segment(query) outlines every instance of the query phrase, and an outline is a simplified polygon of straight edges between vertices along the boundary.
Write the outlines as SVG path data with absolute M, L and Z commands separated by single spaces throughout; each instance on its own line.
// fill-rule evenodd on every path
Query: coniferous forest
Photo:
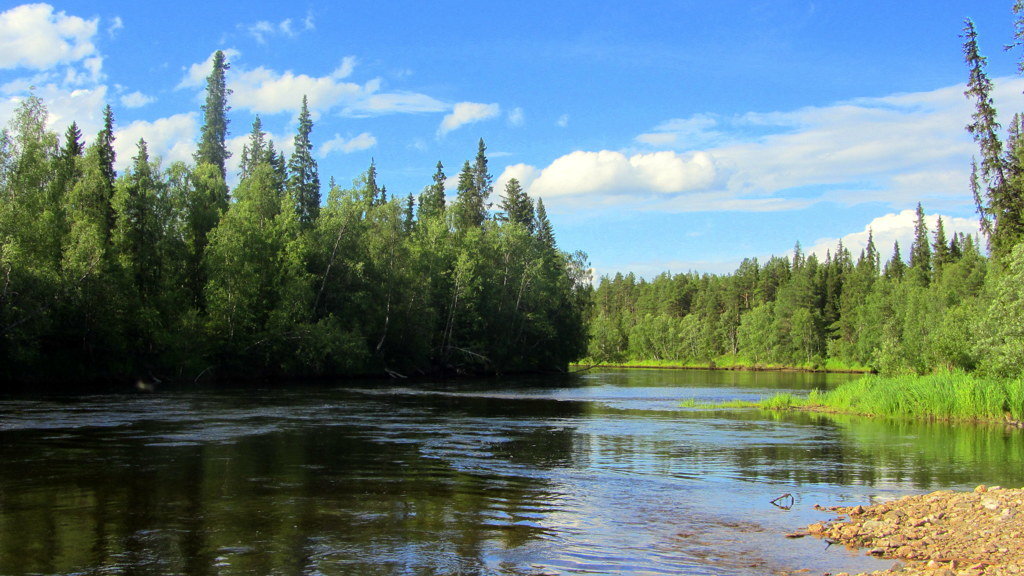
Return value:
M 141 139 L 124 173 L 115 171 L 113 111 L 106 107 L 103 128 L 88 145 L 74 122 L 61 137 L 48 131 L 45 103 L 33 96 L 24 100 L 0 140 L 0 378 L 9 382 L 140 379 L 170 380 L 507 372 L 561 370 L 582 356 L 595 363 L 804 367 L 922 374 L 949 368 L 998 377 L 1019 377 L 1024 369 L 1024 171 L 1024 116 L 1017 114 L 1002 129 L 973 23 L 967 19 L 962 37 L 969 77 L 965 93 L 975 110 L 967 129 L 980 147 L 969 184 L 981 218 L 981 235 L 947 234 L 940 218 L 932 230 L 919 203 L 913 241 L 884 258 L 872 238 L 858 255 L 839 244 L 822 259 L 797 247 L 790 256 L 745 260 L 733 274 L 666 273 L 649 280 L 619 273 L 592 288 L 585 254 L 559 251 L 542 200 L 533 201 L 513 178 L 492 205 L 493 188 L 483 139 L 473 160 L 462 164 L 453 201 L 447 194 L 441 162 L 421 194 L 395 198 L 379 183 L 375 162 L 348 187 L 320 181 L 310 136 L 315 127 L 303 97 L 293 153 L 286 159 L 255 118 L 235 176 L 227 173 L 228 96 L 225 55 L 216 53 L 207 83 L 202 129 L 193 162 L 161 166 Z
M 474 160 L 462 165 L 455 200 L 447 203 L 444 168 L 439 161 L 431 183 L 419 194 L 395 199 L 378 180 L 374 163 L 347 188 L 329 180 L 325 200 L 310 138 L 314 126 L 304 97 L 292 154 L 286 159 L 254 119 L 233 189 L 226 169 L 229 104 L 224 53 L 217 52 L 207 82 L 202 128 L 193 163 L 159 164 L 141 139 L 126 171 L 115 171 L 113 111 L 104 110 L 104 126 L 88 145 L 74 122 L 61 137 L 48 131 L 46 104 L 34 95 L 24 100 L 0 138 L 0 382 L 162 381 L 435 373 L 490 373 L 561 370 L 586 351 L 585 312 L 590 286 L 584 255 L 559 252 L 542 201 L 533 202 L 513 179 L 491 207 L 492 183 L 483 139 Z
M 926 373 L 943 369 L 973 371 L 992 377 L 1018 377 L 1024 374 L 1024 218 L 1024 115 L 1014 114 L 1003 135 L 974 24 L 968 19 L 963 30 L 963 51 L 969 74 L 965 95 L 976 109 L 967 130 L 980 146 L 970 184 L 981 220 L 982 237 L 946 233 L 941 219 L 929 231 L 922 205 L 918 205 L 913 243 L 908 247 L 894 246 L 892 256 L 884 262 L 871 237 L 862 252 L 854 255 L 840 243 L 823 258 L 803 253 L 798 243 L 791 256 L 770 258 L 766 263 L 747 258 L 732 275 L 663 274 L 650 281 L 620 274 L 599 281 L 590 325 L 591 337 L 588 354 L 592 361 L 673 364 L 794 367 L 871 370 L 887 373 Z M 1018 17 L 1016 46 L 1024 39 L 1024 4 L 1017 2 L 1014 11 Z

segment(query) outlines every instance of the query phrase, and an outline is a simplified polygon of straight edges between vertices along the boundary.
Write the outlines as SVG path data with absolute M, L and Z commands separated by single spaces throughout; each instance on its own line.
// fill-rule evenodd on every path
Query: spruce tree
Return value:
M 546 210 L 542 199 L 538 197 L 536 207 L 536 217 L 535 228 L 537 237 L 544 245 L 550 249 L 554 249 L 556 245 L 553 228 L 547 216 Z
M 257 115 L 253 122 L 249 140 L 243 147 L 242 155 L 239 170 L 240 179 L 246 179 L 260 163 L 271 163 L 270 152 L 267 143 L 266 133 L 263 131 L 261 118 Z
M 223 51 L 217 50 L 214 55 L 211 72 L 207 78 L 206 97 L 205 103 L 202 107 L 204 119 L 195 159 L 197 164 L 208 163 L 218 168 L 222 177 L 226 181 L 226 160 L 231 156 L 226 145 L 229 121 L 227 114 L 230 109 L 227 103 L 227 98 L 231 93 L 226 84 L 226 72 L 231 66 L 226 60 Z
M 532 234 L 535 216 L 533 202 L 522 188 L 518 180 L 512 177 L 506 184 L 505 191 L 500 208 L 504 214 L 504 218 L 508 221 L 524 225 Z
M 937 218 L 936 228 L 933 237 L 932 248 L 932 267 L 934 275 L 937 278 L 941 273 L 943 267 L 947 264 L 951 262 L 951 258 L 948 241 L 945 233 L 943 221 L 941 217 Z
M 103 127 L 97 135 L 95 144 L 100 164 L 100 169 L 104 179 L 104 187 L 102 191 L 108 205 L 113 197 L 117 174 L 114 166 L 116 155 L 113 146 L 115 138 L 113 130 L 114 119 L 111 107 L 107 105 L 104 109 L 103 116 Z M 113 211 L 108 209 L 108 219 L 105 230 L 108 240 L 115 224 Z
M 891 259 L 886 263 L 883 274 L 887 279 L 894 280 L 901 280 L 903 277 L 906 269 L 906 265 L 901 257 L 899 242 L 895 240 L 893 248 L 893 253 Z
M 295 205 L 300 224 L 304 228 L 309 228 L 319 215 L 321 195 L 317 164 L 312 154 L 312 144 L 309 137 L 313 126 L 308 107 L 307 97 L 303 96 L 297 132 L 294 143 L 294 151 L 288 164 L 289 177 L 287 189 Z
M 466 161 L 459 176 L 457 200 L 453 209 L 455 213 L 455 226 L 457 230 L 464 231 L 481 226 L 486 218 L 486 210 L 483 197 L 476 186 L 477 179 L 476 174 L 468 161 Z
M 433 183 L 425 188 L 419 199 L 419 209 L 418 216 L 420 220 L 424 220 L 441 216 L 445 210 L 445 182 L 446 178 L 441 161 L 438 161 L 435 174 L 433 176 Z
M 480 195 L 480 203 L 485 209 L 489 207 L 487 201 L 493 190 L 492 180 L 493 179 L 488 170 L 488 161 L 486 155 L 486 147 L 483 139 L 481 138 L 478 144 L 478 151 L 473 168 L 473 183 L 477 193 Z
M 922 206 L 919 202 L 916 211 L 914 230 L 914 239 L 911 248 L 909 267 L 913 273 L 916 281 L 922 285 L 929 284 L 932 269 L 930 244 L 925 216 Z

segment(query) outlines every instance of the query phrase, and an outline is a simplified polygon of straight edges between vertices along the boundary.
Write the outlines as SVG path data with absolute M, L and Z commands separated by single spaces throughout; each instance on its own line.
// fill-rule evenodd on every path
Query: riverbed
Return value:
M 654 370 L 609 370 L 570 377 L 440 382 L 349 382 L 213 389 L 129 391 L 87 395 L 24 395 L 0 400 L 0 574 L 218 574 L 643 574 L 758 575 L 805 568 L 815 573 L 882 569 L 893 564 L 814 539 L 788 540 L 783 535 L 824 518 L 811 507 L 866 504 L 942 488 L 968 489 L 980 483 L 1024 486 L 1024 443 L 1021 432 L 1000 427 L 896 422 L 849 417 L 680 407 L 681 401 L 716 402 L 833 387 L 850 375 Z

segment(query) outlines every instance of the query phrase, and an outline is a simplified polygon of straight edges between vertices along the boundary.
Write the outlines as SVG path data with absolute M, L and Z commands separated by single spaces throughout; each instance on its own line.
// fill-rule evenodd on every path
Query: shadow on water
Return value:
M 740 410 L 714 411 L 678 408 L 683 398 L 731 398 L 831 386 L 834 380 L 813 374 L 768 374 L 678 371 L 611 371 L 568 379 L 511 379 L 453 383 L 201 391 L 170 394 L 0 400 L 0 574 L 474 574 L 619 573 L 752 575 L 793 568 L 858 571 L 889 566 L 845 551 L 824 552 L 818 541 L 784 541 L 780 535 L 821 518 L 810 505 L 858 502 L 945 487 L 967 487 L 981 482 L 1019 486 L 1024 475 L 1022 435 L 992 427 L 954 426 Z M 792 511 L 778 510 L 768 502 L 785 491 L 795 495 Z

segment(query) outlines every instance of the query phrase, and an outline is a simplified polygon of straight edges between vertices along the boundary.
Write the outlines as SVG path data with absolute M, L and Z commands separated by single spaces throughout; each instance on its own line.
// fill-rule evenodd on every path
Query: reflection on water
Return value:
M 561 574 L 766 574 L 778 569 L 855 570 L 889 566 L 842 550 L 824 549 L 817 540 L 783 540 L 781 534 L 822 518 L 811 505 L 859 502 L 946 487 L 963 488 L 982 483 L 1020 486 L 1024 475 L 1022 434 L 997 427 L 955 426 L 741 410 L 715 411 L 678 408 L 681 399 L 754 398 L 779 391 L 829 387 L 846 377 L 799 374 L 644 370 L 604 372 L 563 380 L 494 380 L 446 385 L 299 387 L 282 390 L 197 391 L 154 395 L 108 395 L 77 398 L 21 398 L 0 402 L 0 574 Z M 768 502 L 786 491 L 795 495 L 793 511 L 778 510 Z

